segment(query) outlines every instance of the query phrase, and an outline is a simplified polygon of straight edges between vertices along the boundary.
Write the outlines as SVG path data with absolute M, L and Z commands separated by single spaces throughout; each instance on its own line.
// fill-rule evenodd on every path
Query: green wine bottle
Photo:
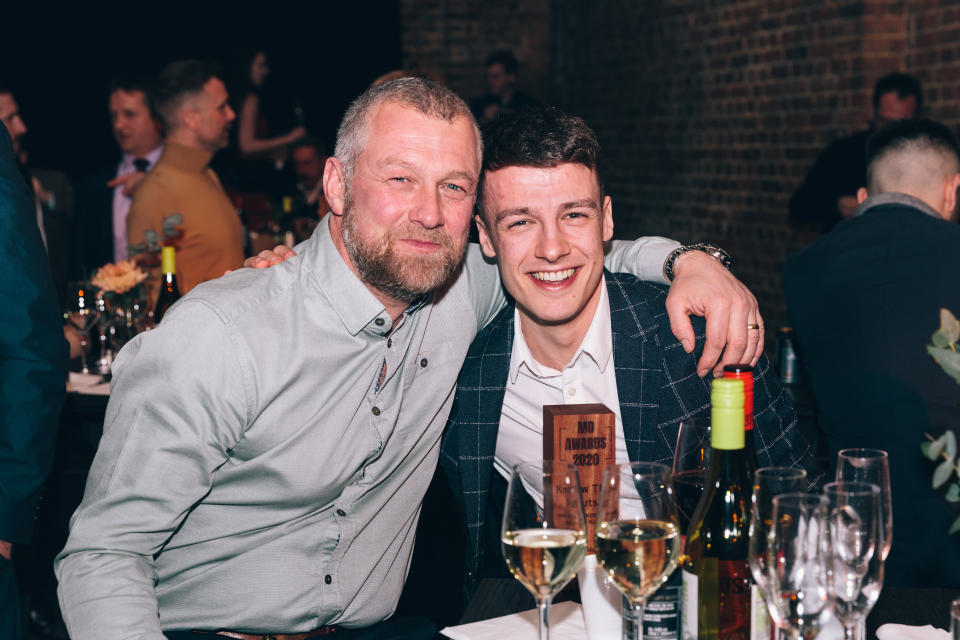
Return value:
M 154 312 L 154 323 L 159 324 L 167 310 L 180 298 L 180 294 L 176 278 L 176 267 L 175 248 L 170 246 L 163 246 L 161 252 L 161 285 Z
M 749 640 L 751 633 L 751 582 L 748 561 L 748 521 L 750 513 L 749 500 L 751 485 L 744 445 L 744 383 L 740 380 L 728 378 L 713 380 L 711 396 L 711 459 L 703 494 L 692 516 L 685 549 L 686 561 L 683 568 L 683 609 L 682 620 L 684 640 Z

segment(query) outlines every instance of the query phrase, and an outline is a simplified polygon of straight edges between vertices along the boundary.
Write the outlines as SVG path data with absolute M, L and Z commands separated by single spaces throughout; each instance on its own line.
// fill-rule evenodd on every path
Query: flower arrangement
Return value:
M 99 268 L 91 280 L 91 284 L 103 293 L 112 293 L 118 295 L 124 294 L 139 286 L 148 276 L 139 268 L 134 260 L 125 260 L 114 263 L 109 263 Z
M 960 322 L 948 309 L 940 309 L 940 328 L 932 335 L 931 344 L 926 347 L 927 351 L 946 373 L 960 383 L 960 352 L 958 348 L 960 340 Z M 955 434 L 948 430 L 936 439 L 929 434 L 925 434 L 927 441 L 921 445 L 922 452 L 931 461 L 941 460 L 934 471 L 932 481 L 934 490 L 942 488 L 952 477 L 960 477 L 960 468 L 957 464 L 958 447 Z M 946 487 L 945 497 L 948 502 L 955 503 L 960 502 L 960 482 L 955 481 Z M 950 535 L 960 531 L 960 516 L 957 516 L 949 530 Z

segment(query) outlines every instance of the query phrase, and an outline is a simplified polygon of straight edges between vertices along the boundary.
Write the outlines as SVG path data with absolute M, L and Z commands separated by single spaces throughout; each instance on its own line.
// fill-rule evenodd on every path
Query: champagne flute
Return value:
M 835 602 L 835 615 L 844 628 L 844 640 L 866 640 L 864 624 L 866 617 L 878 599 L 882 588 L 883 574 L 882 550 L 884 529 L 881 514 L 880 488 L 874 484 L 862 482 L 833 482 L 824 486 L 824 494 L 829 501 Z
M 630 604 L 632 626 L 624 625 L 623 638 L 642 639 L 644 609 L 646 601 L 669 577 L 676 567 L 681 551 L 681 545 L 670 469 L 665 464 L 636 462 L 609 465 L 605 468 L 597 516 L 596 553 L 598 562 L 610 576 L 615 586 L 623 593 Z
M 800 493 L 788 493 L 773 498 L 772 522 L 768 542 L 767 594 L 771 616 L 787 638 L 810 640 L 818 635 L 824 622 L 829 618 L 833 605 L 832 593 L 828 501 L 825 496 Z
M 538 630 L 540 640 L 549 640 L 549 608 L 553 597 L 575 575 L 586 554 L 586 524 L 577 469 L 574 465 L 559 461 L 524 462 L 513 468 L 507 491 L 501 533 L 502 551 L 509 570 L 534 596 L 539 611 Z
M 772 524 L 773 497 L 787 493 L 802 493 L 806 488 L 807 472 L 801 468 L 777 467 L 761 467 L 755 472 L 751 501 L 751 514 L 749 530 L 748 561 L 755 584 L 771 610 L 767 589 L 769 535 Z
M 95 297 L 90 289 L 83 282 L 73 282 L 68 285 L 67 296 L 64 313 L 64 317 L 77 331 L 80 337 L 80 356 L 81 372 L 87 374 L 91 373 L 87 357 L 90 347 L 90 332 L 99 317 L 95 305 Z
M 882 519 L 884 530 L 882 553 L 882 560 L 885 562 L 889 554 L 892 542 L 893 518 L 890 482 L 889 461 L 887 452 L 875 449 L 853 448 L 840 450 L 838 456 L 836 475 L 835 481 L 854 481 L 865 482 L 877 485 L 880 489 Z
M 709 466 L 710 446 L 710 426 L 709 417 L 705 415 L 697 415 L 683 420 L 680 424 L 674 453 L 672 470 L 680 532 L 684 535 L 689 527 L 690 518 L 703 492 L 706 473 Z

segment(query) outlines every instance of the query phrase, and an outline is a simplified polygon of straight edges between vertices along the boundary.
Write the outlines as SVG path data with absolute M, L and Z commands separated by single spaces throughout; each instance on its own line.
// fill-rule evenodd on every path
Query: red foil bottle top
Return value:
M 744 394 L 745 398 L 744 407 L 745 420 L 744 425 L 746 431 L 752 431 L 753 427 L 753 382 L 754 380 L 753 367 L 747 364 L 724 365 L 723 373 L 723 377 L 742 380 L 744 384 Z

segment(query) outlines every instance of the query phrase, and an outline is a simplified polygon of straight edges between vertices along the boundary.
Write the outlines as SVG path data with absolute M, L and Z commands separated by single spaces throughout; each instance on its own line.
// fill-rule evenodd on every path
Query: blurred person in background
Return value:
M 22 178 L 14 152 L 16 144 L 5 126 L 0 126 L 0 284 L 0 375 L 0 638 L 20 640 L 22 631 L 18 589 L 11 560 L 17 544 L 30 544 L 41 489 L 51 463 L 59 413 L 65 395 L 66 345 L 62 336 L 61 318 L 49 267 L 45 259 L 30 190 Z M 11 121 L 17 133 L 17 118 L 11 114 L 12 95 L 0 92 L 0 112 L 4 125 Z
M 852 447 L 880 448 L 889 454 L 894 525 L 893 548 L 886 562 L 884 585 L 899 587 L 960 587 L 960 543 L 946 532 L 956 515 L 949 504 L 929 486 L 933 466 L 920 452 L 925 432 L 937 436 L 960 425 L 957 384 L 930 357 L 925 348 L 939 324 L 940 307 L 960 314 L 960 291 L 956 284 L 956 258 L 960 241 L 960 228 L 957 224 L 957 188 L 960 183 L 960 145 L 946 126 L 927 120 L 903 120 L 877 130 L 867 141 L 867 184 L 856 193 L 859 204 L 852 215 L 806 249 L 787 258 L 782 276 L 789 315 L 819 412 L 818 420 L 832 462 L 840 449 Z
M 827 233 L 841 220 L 850 217 L 858 205 L 856 194 L 858 190 L 866 185 L 866 139 L 877 129 L 890 122 L 918 117 L 922 109 L 923 95 L 919 81 L 910 75 L 894 72 L 880 78 L 875 84 L 872 102 L 872 118 L 868 129 L 836 140 L 823 150 L 809 171 L 804 181 L 791 198 L 789 204 L 789 220 L 793 226 Z
M 267 56 L 264 51 L 256 51 L 249 63 L 247 79 L 248 83 L 239 108 L 237 124 L 237 143 L 242 158 L 247 159 L 268 156 L 282 168 L 285 161 L 289 146 L 308 133 L 302 121 L 282 135 L 270 136 L 270 127 L 262 109 L 264 84 L 270 72 Z
M 113 135 L 121 154 L 118 160 L 98 168 L 78 182 L 75 224 L 75 244 L 73 270 L 75 279 L 85 279 L 103 264 L 128 259 L 127 221 L 134 188 L 158 162 L 163 151 L 162 122 L 153 109 L 150 82 L 145 78 L 135 76 L 116 80 L 112 83 L 108 95 L 108 105 Z
M 228 102 L 228 94 L 218 66 L 211 62 L 192 60 L 180 60 L 170 64 L 161 72 L 155 87 L 155 107 L 163 121 L 166 133 L 164 150 L 156 166 L 135 189 L 127 221 L 128 252 L 155 276 L 146 281 L 153 301 L 159 284 L 159 252 L 163 245 L 175 246 L 177 253 L 177 278 L 181 293 L 185 294 L 199 283 L 221 276 L 227 270 L 239 267 L 243 260 L 243 229 L 236 210 L 209 164 L 215 153 L 228 144 L 231 125 L 236 117 Z
M 499 51 L 491 54 L 487 59 L 485 64 L 487 93 L 473 101 L 471 109 L 476 119 L 481 125 L 491 121 L 499 114 L 510 114 L 520 109 L 539 105 L 540 101 L 534 97 L 517 90 L 519 64 L 513 53 L 509 51 Z

